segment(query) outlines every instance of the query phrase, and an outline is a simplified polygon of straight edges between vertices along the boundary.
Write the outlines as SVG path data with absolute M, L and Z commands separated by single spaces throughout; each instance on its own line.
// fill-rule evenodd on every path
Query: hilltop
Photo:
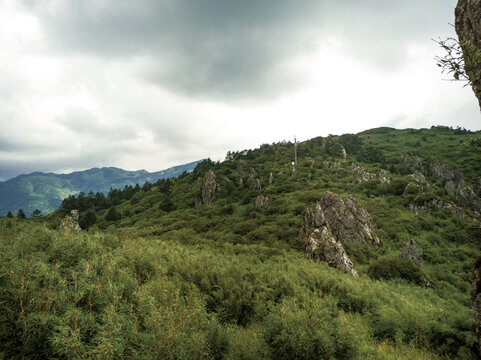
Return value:
M 261 145 L 258 149 L 228 152 L 224 162 L 202 161 L 190 172 L 177 177 L 103 193 L 67 197 L 56 212 L 35 220 L 2 219 L 0 251 L 4 257 L 0 271 L 5 274 L 0 309 L 7 320 L 0 329 L 1 350 L 8 357 L 16 353 L 26 357 L 36 354 L 44 357 L 264 359 L 429 359 L 446 358 L 477 359 L 478 348 L 471 294 L 475 261 L 480 256 L 481 154 L 468 146 L 469 140 L 481 134 L 461 129 L 434 127 L 430 129 L 406 129 L 378 128 L 355 134 L 314 138 L 297 144 L 285 141 Z M 69 229 L 73 210 L 79 210 L 80 233 Z
M 154 182 L 160 179 L 178 176 L 184 172 L 192 171 L 198 161 L 190 163 L 176 166 L 156 172 L 151 173 L 145 170 L 129 171 L 113 167 L 94 168 L 82 171 L 73 172 L 68 174 L 60 174 L 37 172 L 26 175 L 21 175 L 0 184 L 0 217 L 10 211 L 15 214 L 22 208 L 29 217 L 35 209 L 40 210 L 44 215 L 59 208 L 63 199 L 71 195 L 76 195 L 80 193 L 99 192 L 107 194 L 111 188 L 121 190 L 124 186 Z

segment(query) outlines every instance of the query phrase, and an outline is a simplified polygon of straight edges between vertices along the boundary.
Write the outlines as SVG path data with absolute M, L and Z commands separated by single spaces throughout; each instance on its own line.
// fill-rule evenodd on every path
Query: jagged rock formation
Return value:
M 321 168 L 325 169 L 330 168 L 338 168 L 340 167 L 340 163 L 339 161 L 335 161 L 331 163 L 329 161 L 325 160 L 322 163 Z
M 297 172 L 295 167 L 293 164 L 291 172 L 291 177 L 293 177 L 297 175 Z
M 429 165 L 430 174 L 438 181 L 444 184 L 448 181 L 452 181 L 458 183 L 464 180 L 462 173 L 458 169 L 449 167 L 444 164 L 438 162 L 432 161 Z
M 431 199 L 422 201 L 423 202 L 417 201 L 409 204 L 409 210 L 416 214 L 421 213 L 426 213 L 443 209 L 451 209 L 453 217 L 458 218 L 462 218 L 465 216 L 463 210 L 456 206 L 452 203 L 444 201 L 441 199 L 436 197 Z
M 257 174 L 254 168 L 250 168 L 250 175 L 252 180 L 254 180 L 257 176 Z
M 210 203 L 213 201 L 216 191 L 220 190 L 220 187 L 216 180 L 216 176 L 213 170 L 209 170 L 205 175 L 203 179 L 198 177 L 196 189 L 201 193 L 196 197 L 195 204 L 197 206 Z
M 341 149 L 341 156 L 343 159 L 347 159 L 347 153 L 343 145 L 341 144 L 340 143 Z
M 367 210 L 360 205 L 350 194 L 342 200 L 333 193 L 328 191 L 316 205 L 314 209 L 310 208 L 306 209 L 303 216 L 301 227 L 300 236 L 304 237 L 312 227 L 318 228 L 326 221 L 336 241 L 343 242 L 349 242 L 365 244 L 376 246 L 381 244 L 374 234 L 375 226 Z
M 403 153 L 401 156 L 400 160 L 400 164 L 406 168 L 411 174 L 415 174 L 418 172 L 422 174 L 423 175 L 425 174 L 425 170 L 419 157 L 415 156 L 413 156 L 407 153 Z
M 423 248 L 419 245 L 413 240 L 409 240 L 402 250 L 402 251 L 399 257 L 408 259 L 418 266 L 421 267 L 423 263 Z
M 451 198 L 451 200 L 462 206 L 468 207 L 475 211 L 480 212 L 481 210 L 481 199 L 476 194 L 464 181 L 463 174 L 457 169 L 453 167 L 449 167 L 441 163 L 435 162 L 430 162 L 430 173 L 436 180 L 443 184 L 447 195 Z
M 369 173 L 367 169 L 364 168 L 353 163 L 352 163 L 348 169 L 355 173 L 354 174 L 353 179 L 353 183 L 355 183 L 359 184 L 363 182 L 369 182 L 373 181 L 373 175 Z
M 473 282 L 472 289 L 471 293 L 473 301 L 474 313 L 478 343 L 478 351 L 481 356 L 481 258 L 478 258 L 475 265 L 473 276 Z
M 77 210 L 71 210 L 70 214 L 67 214 L 63 220 L 62 221 L 60 226 L 60 230 L 71 231 L 79 232 L 82 230 L 81 229 L 78 223 L 79 217 L 79 211 Z
M 348 195 L 342 200 L 333 193 L 328 191 L 324 195 L 320 202 L 323 212 L 331 230 L 336 240 L 357 243 L 372 245 L 376 246 L 380 244 L 374 233 L 375 226 L 367 210 L 356 201 L 352 195 Z
M 239 178 L 238 184 L 239 188 L 243 188 L 244 182 L 243 183 L 243 178 L 241 178 L 243 177 Z
M 268 183 L 270 185 L 272 185 L 273 181 L 273 174 L 274 173 L 270 172 Z
M 268 205 L 269 201 L 269 197 L 265 197 L 261 194 L 259 195 L 258 195 L 255 201 L 255 206 L 258 207 L 263 207 Z
M 480 76 L 481 60 L 481 0 L 459 0 L 455 12 L 455 27 L 463 53 L 464 64 L 464 68 L 472 84 L 472 88 L 481 109 L 481 80 Z
M 260 180 L 257 178 L 255 179 L 254 179 L 251 185 L 251 189 L 257 191 L 261 191 L 262 187 L 261 186 Z
M 410 172 L 409 176 L 413 178 L 416 182 L 423 182 L 427 179 L 425 179 L 426 172 L 419 157 L 411 155 L 407 153 L 403 153 L 400 158 L 400 164 Z
M 389 176 L 389 172 L 388 172 L 384 169 L 380 171 L 379 174 L 377 174 L 376 178 L 379 183 L 384 184 L 390 184 L 391 182 L 391 176 Z
M 328 265 L 335 268 L 355 276 L 359 275 L 358 274 L 352 262 L 347 255 L 341 243 L 337 242 L 332 235 L 327 226 L 321 226 L 323 227 L 314 229 L 307 241 L 306 250 L 308 257 L 316 261 L 326 261 Z

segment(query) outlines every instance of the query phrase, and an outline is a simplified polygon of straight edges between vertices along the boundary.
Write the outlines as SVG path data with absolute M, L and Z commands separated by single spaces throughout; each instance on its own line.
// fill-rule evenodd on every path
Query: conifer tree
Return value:
M 24 213 L 23 209 L 19 209 L 18 214 L 17 212 L 17 217 L 23 219 L 27 218 L 26 217 L 25 213 Z

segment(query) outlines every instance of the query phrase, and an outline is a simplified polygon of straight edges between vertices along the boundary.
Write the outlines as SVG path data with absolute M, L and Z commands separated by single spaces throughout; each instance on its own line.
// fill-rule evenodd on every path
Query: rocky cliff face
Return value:
M 459 43 L 463 51 L 463 55 L 465 66 L 465 70 L 471 82 L 474 93 L 478 100 L 481 109 L 481 20 L 481 0 L 459 0 L 455 12 L 455 28 L 459 39 Z
M 60 226 L 60 230 L 80 232 L 82 230 L 81 229 L 78 223 L 79 217 L 79 211 L 77 210 L 71 210 L 70 214 L 67 214 L 63 220 L 62 221 Z

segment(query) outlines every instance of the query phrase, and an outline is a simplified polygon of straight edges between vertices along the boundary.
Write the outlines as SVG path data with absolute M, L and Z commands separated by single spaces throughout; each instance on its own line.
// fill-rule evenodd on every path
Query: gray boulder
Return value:
M 463 180 L 463 175 L 458 169 L 453 167 L 449 167 L 444 164 L 434 161 L 429 163 L 430 174 L 438 181 L 444 184 L 448 181 L 453 181 L 454 183 L 458 183 Z
M 69 231 L 79 232 L 82 230 L 81 229 L 78 223 L 79 217 L 79 211 L 77 210 L 71 210 L 71 212 L 65 216 L 60 225 L 60 230 Z
M 357 183 L 359 184 L 363 182 L 372 182 L 373 180 L 373 175 L 369 173 L 367 169 L 364 168 L 353 163 L 352 163 L 349 168 L 354 174 L 353 179 L 353 183 Z
M 267 206 L 269 201 L 269 197 L 265 197 L 261 194 L 259 195 L 258 195 L 255 201 L 255 206 L 258 207 L 263 207 Z
M 421 267 L 423 263 L 423 250 L 421 246 L 417 244 L 414 240 L 409 240 L 402 250 L 402 251 L 399 257 L 408 259 L 418 266 Z
M 354 267 L 353 263 L 347 255 L 341 243 L 337 242 L 332 235 L 327 226 L 321 226 L 323 227 L 314 229 L 313 231 L 307 239 L 306 250 L 308 257 L 318 262 L 325 261 L 330 266 L 350 274 L 354 276 L 358 276 L 358 274 Z
M 392 179 L 391 178 L 389 174 L 386 170 L 382 169 L 377 175 L 376 177 L 378 182 L 382 184 L 390 184 Z
M 328 191 L 324 195 L 320 202 L 320 205 L 324 213 L 325 218 L 333 235 L 337 241 L 358 243 L 376 246 L 381 245 L 378 239 L 374 234 L 375 226 L 367 210 L 363 207 L 354 199 L 352 195 L 348 195 L 342 200 L 333 193 Z
M 195 203 L 197 207 L 204 204 L 208 204 L 212 202 L 215 196 L 215 192 L 220 190 L 220 187 L 216 180 L 216 175 L 211 169 L 205 174 L 204 178 L 198 178 L 197 185 L 196 187 L 200 193 L 196 198 Z
M 425 170 L 419 157 L 415 156 L 413 156 L 407 153 L 403 153 L 400 158 L 400 164 L 406 168 L 408 169 L 411 174 L 415 174 L 417 170 L 421 174 L 425 175 Z

